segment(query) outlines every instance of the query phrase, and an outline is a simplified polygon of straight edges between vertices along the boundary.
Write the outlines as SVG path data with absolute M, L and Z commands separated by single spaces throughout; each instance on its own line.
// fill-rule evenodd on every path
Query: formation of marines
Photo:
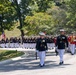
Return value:
M 23 48 L 30 49 L 28 48 L 32 49 L 35 49 L 36 44 L 36 40 L 40 37 L 38 36 L 34 36 L 36 37 L 24 37 L 23 40 L 20 38 L 15 37 L 11 37 L 9 40 L 7 37 L 5 41 L 4 39 L 0 40 L 0 47 L 3 48 Z M 46 39 L 48 43 L 48 48 L 50 49 L 54 48 L 54 38 L 53 38 L 49 36 L 47 36 Z

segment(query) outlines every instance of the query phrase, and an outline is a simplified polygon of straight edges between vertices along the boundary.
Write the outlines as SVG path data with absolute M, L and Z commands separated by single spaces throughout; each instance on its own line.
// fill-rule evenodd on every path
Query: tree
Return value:
M 47 31 L 48 35 L 50 33 L 48 31 L 51 29 L 52 25 L 52 17 L 49 15 L 45 13 L 43 13 L 39 12 L 41 13 L 36 13 L 32 16 L 27 16 L 25 21 L 25 25 L 24 29 L 28 30 L 27 31 L 28 36 L 29 35 L 34 34 L 32 35 L 36 35 L 41 31 Z
M 0 21 L 0 32 L 5 32 L 3 31 L 7 29 L 8 30 L 9 30 L 13 28 L 14 24 L 14 14 L 15 16 L 14 8 L 12 7 L 10 2 L 8 1 L 10 0 L 0 0 L 0 16 L 1 14 Z
M 38 8 L 38 12 L 46 12 L 47 9 L 51 7 L 52 1 L 53 0 L 35 0 L 36 4 L 37 2 Z
M 18 4 L 18 1 L 17 0 L 14 0 L 12 1 L 12 5 L 14 7 L 17 14 L 16 16 L 20 23 L 20 26 L 18 27 L 20 29 L 21 33 L 22 40 L 23 40 L 23 37 L 24 37 L 24 32 L 22 28 L 23 28 L 23 25 L 24 25 L 24 20 L 26 16 L 29 15 L 30 12 L 30 8 L 29 8 L 31 3 L 30 0 L 21 0 L 21 2 Z M 23 42 L 23 41 L 22 41 Z
M 58 33 L 59 29 L 61 28 L 65 28 L 66 26 L 67 21 L 66 20 L 67 15 L 65 10 L 60 8 L 61 7 L 53 6 L 52 8 L 47 10 L 47 13 L 52 16 L 53 21 L 53 25 L 52 32 L 54 32 Z
M 68 29 L 72 29 L 71 32 L 72 30 L 75 31 L 76 29 L 76 0 L 72 0 L 68 1 L 67 5 L 68 3 L 68 12 L 67 21 L 68 19 L 67 26 L 70 28 Z

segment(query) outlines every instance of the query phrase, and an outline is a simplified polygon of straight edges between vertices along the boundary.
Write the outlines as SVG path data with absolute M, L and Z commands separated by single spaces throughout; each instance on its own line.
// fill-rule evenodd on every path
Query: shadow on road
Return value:
M 66 68 L 64 67 L 72 64 L 65 64 L 61 66 L 60 67 L 56 61 L 50 61 L 52 60 L 48 61 L 45 61 L 45 66 L 44 67 L 40 67 L 39 64 L 39 58 L 37 61 L 35 58 L 35 52 L 27 52 L 26 54 L 28 55 L 22 56 L 22 59 L 14 61 L 12 60 L 13 61 L 5 64 L 0 65 L 0 72 L 6 72 L 20 70 L 33 70 L 46 69 L 60 68 Z M 49 56 L 55 56 L 55 53 L 53 52 L 52 53 L 48 53 L 46 54 L 47 58 Z

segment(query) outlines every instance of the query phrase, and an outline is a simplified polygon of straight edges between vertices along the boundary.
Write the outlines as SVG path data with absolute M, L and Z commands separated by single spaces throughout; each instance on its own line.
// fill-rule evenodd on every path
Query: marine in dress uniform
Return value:
M 5 40 L 3 38 L 1 41 L 1 47 L 4 48 L 5 48 Z
M 38 55 L 40 59 L 40 66 L 43 67 L 44 66 L 45 56 L 46 50 L 48 49 L 47 44 L 47 42 L 44 36 L 46 35 L 42 32 L 39 33 L 40 37 L 40 38 L 37 39 L 36 46 L 36 50 L 38 50 Z
M 21 48 L 21 38 L 18 38 L 18 48 Z
M 14 38 L 12 36 L 10 39 L 10 43 L 9 47 L 12 48 L 14 48 Z
M 69 37 L 70 45 L 70 50 L 72 55 L 74 55 L 75 51 L 75 47 L 76 37 L 74 34 L 74 32 L 71 33 L 73 34 Z
M 65 30 L 64 29 L 60 29 L 60 34 L 57 38 L 56 44 L 56 48 L 57 48 L 60 59 L 60 61 L 59 65 L 62 65 L 64 61 L 63 58 L 64 53 L 66 45 L 68 50 L 68 40 L 66 36 L 65 35 Z
M 5 42 L 6 44 L 6 46 L 4 47 L 9 48 L 9 39 L 7 37 Z
M 68 35 L 68 51 L 67 52 L 71 53 L 71 48 L 70 39 L 70 35 Z

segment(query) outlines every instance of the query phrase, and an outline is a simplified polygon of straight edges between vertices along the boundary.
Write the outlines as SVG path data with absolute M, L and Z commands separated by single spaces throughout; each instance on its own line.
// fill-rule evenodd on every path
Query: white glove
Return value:
M 36 50 L 36 52 L 39 52 L 39 50 Z
M 68 47 L 66 49 L 68 52 Z
M 48 50 L 45 51 L 48 52 Z
M 57 50 L 57 47 L 55 47 L 55 50 Z

